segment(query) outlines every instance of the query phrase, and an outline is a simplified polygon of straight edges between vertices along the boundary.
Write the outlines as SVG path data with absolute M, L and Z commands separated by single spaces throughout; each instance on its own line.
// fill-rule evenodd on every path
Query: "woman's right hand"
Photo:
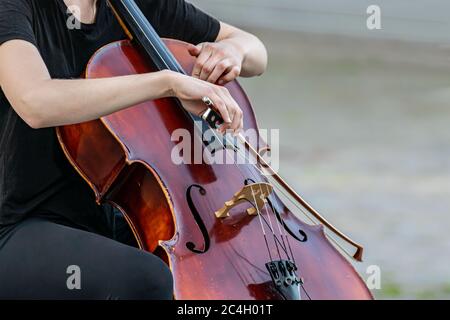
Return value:
M 222 134 L 227 130 L 231 130 L 235 133 L 238 133 L 243 127 L 243 112 L 228 90 L 224 87 L 220 86 L 201 80 L 175 72 L 167 71 L 169 78 L 171 96 L 178 98 L 182 103 L 184 108 L 188 111 L 196 115 L 200 115 L 207 110 L 207 106 L 202 101 L 204 97 L 210 98 L 213 103 L 214 107 L 220 114 L 225 122 L 219 129 Z

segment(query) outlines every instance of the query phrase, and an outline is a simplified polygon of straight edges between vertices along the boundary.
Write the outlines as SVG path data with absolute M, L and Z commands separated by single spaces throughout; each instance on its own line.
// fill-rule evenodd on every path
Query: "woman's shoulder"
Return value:
M 24 13 L 30 10 L 37 5 L 38 1 L 34 0 L 0 0 L 0 7 L 2 10 L 16 10 L 20 11 Z M 47 1 L 48 0 L 42 0 L 43 3 Z
M 64 1 L 62 0 L 0 0 L 0 12 L 17 11 L 25 14 L 29 13 L 33 13 L 37 12 L 51 8 L 52 10 L 56 6 L 58 1 Z
M 3 5 L 10 6 L 18 6 L 34 8 L 45 7 L 49 5 L 53 5 L 58 1 L 64 1 L 62 0 L 0 0 L 0 5 L 3 6 Z
M 0 5 L 2 6 L 6 5 L 7 6 L 29 6 L 34 2 L 36 2 L 33 0 L 0 0 Z M 47 0 L 42 0 L 42 2 L 45 2 Z

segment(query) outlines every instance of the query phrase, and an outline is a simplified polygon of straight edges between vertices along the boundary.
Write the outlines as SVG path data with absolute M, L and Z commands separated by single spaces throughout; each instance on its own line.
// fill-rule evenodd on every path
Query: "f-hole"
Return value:
M 287 232 L 293 237 L 300 242 L 306 242 L 308 239 L 308 237 L 306 233 L 301 229 L 298 230 L 299 235 L 303 238 L 299 238 L 287 225 L 281 217 L 280 213 L 277 211 L 270 199 L 267 199 L 269 205 L 274 213 L 275 213 L 276 217 L 278 220 L 282 225 Z
M 192 252 L 199 254 L 204 254 L 209 250 L 210 246 L 210 238 L 206 227 L 192 199 L 192 189 L 198 189 L 200 195 L 204 196 L 206 195 L 206 191 L 202 186 L 198 185 L 192 185 L 187 189 L 186 196 L 187 202 L 194 218 L 199 228 L 204 240 L 204 244 L 203 249 L 199 249 L 195 243 L 190 241 L 186 243 L 186 247 Z
M 267 201 L 273 213 L 274 212 L 276 216 L 276 217 L 286 231 L 293 237 L 300 242 L 305 242 L 309 239 L 308 238 L 307 234 L 301 229 L 298 230 L 298 234 L 302 237 L 300 238 L 289 228 L 281 217 L 280 213 L 278 212 L 273 204 L 269 198 L 267 198 Z M 252 183 L 256 183 L 253 179 L 249 178 L 244 181 L 245 185 L 248 185 Z

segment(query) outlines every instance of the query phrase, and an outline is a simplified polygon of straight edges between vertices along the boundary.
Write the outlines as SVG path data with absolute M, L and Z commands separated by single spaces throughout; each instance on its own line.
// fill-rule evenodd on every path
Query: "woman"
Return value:
M 132 236 L 123 221 L 112 208 L 95 204 L 92 192 L 68 164 L 56 140 L 54 127 L 96 119 L 144 101 L 166 97 L 175 97 L 181 100 L 188 111 L 199 115 L 203 110 L 198 102 L 205 96 L 210 97 L 227 123 L 221 128 L 237 131 L 242 128 L 242 112 L 227 90 L 218 85 L 234 80 L 238 76 L 254 76 L 264 73 L 267 62 L 267 54 L 261 42 L 252 35 L 214 19 L 183 0 L 135 0 L 162 37 L 177 38 L 191 43 L 190 52 L 197 60 L 192 77 L 182 75 L 169 71 L 96 80 L 78 79 L 94 52 L 107 43 L 126 38 L 105 0 L 0 0 L 0 182 L 0 298 L 13 299 L 21 298 L 32 299 L 170 299 L 172 295 L 172 277 L 166 265 L 156 257 L 133 247 Z

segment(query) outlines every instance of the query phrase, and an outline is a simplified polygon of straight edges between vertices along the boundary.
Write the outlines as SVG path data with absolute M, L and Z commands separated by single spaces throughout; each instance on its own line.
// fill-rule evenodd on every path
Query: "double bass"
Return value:
M 260 152 L 271 148 L 259 137 L 256 145 L 249 143 L 242 135 L 232 139 L 215 131 L 222 120 L 206 97 L 203 102 L 208 109 L 201 117 L 188 113 L 176 98 L 165 98 L 140 104 L 93 121 L 56 128 L 56 133 L 63 150 L 71 164 L 91 187 L 98 203 L 110 203 L 124 215 L 141 249 L 157 255 L 168 264 L 173 274 L 175 299 L 291 300 L 312 299 L 371 299 L 372 295 L 350 262 L 332 241 L 338 239 L 354 250 L 352 257 L 361 262 L 363 248 L 338 230 L 312 207 L 272 169 Z M 89 78 L 101 78 L 169 70 L 186 74 L 191 74 L 195 60 L 188 52 L 187 43 L 170 39 L 161 39 L 133 0 L 107 0 L 109 5 L 129 38 L 109 44 L 97 51 L 87 65 L 84 77 Z M 199 145 L 203 149 L 255 161 L 242 161 L 231 164 L 174 162 L 171 155 L 178 146 L 172 135 L 181 128 L 192 136 L 192 145 Z M 254 111 L 246 94 L 237 81 L 225 85 L 244 113 L 244 129 L 258 129 Z M 299 217 L 302 212 L 316 222 L 308 224 Z M 212 131 L 213 140 L 205 141 L 204 134 Z

